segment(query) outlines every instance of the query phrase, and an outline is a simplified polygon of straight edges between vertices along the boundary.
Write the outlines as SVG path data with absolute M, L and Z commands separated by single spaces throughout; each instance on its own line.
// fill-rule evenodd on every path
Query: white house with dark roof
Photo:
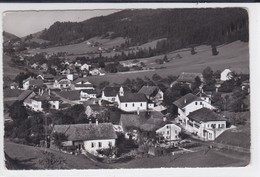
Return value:
M 107 88 L 106 86 L 102 92 L 102 97 L 101 95 L 102 100 L 105 100 L 109 102 L 114 103 L 116 100 L 117 95 L 120 93 L 130 93 L 130 89 L 128 87 L 124 87 L 120 86 L 122 87 L 115 86 L 111 87 L 113 86 L 108 86 Z
M 170 87 L 171 87 L 175 84 L 177 83 L 186 84 L 191 87 L 192 83 L 196 82 L 195 81 L 195 78 L 198 77 L 199 77 L 202 82 L 204 81 L 204 79 L 202 73 L 194 73 L 182 72 L 178 78 L 177 80 L 172 83 L 171 83 Z
M 169 141 L 173 141 L 180 140 L 179 133 L 181 132 L 181 128 L 178 126 L 172 123 L 166 123 L 165 125 L 161 125 L 161 127 L 156 130 L 156 134 L 157 134 L 163 137 L 164 140 Z
M 42 87 L 44 85 L 43 80 L 39 79 L 34 79 L 31 77 L 28 78 L 24 80 L 23 81 L 23 90 L 27 90 L 33 87 L 34 88 L 38 87 Z
M 140 93 L 145 94 L 147 98 L 148 99 L 156 103 L 163 101 L 163 97 L 164 93 L 156 86 L 150 86 L 146 85 L 148 86 L 144 86 L 137 92 Z
M 78 90 L 89 89 L 93 89 L 94 91 L 94 87 L 93 84 L 89 82 L 88 78 L 84 77 L 86 78 L 82 77 L 84 78 L 78 78 L 72 82 L 71 89 L 74 90 Z
M 97 98 L 96 95 L 96 91 L 92 89 L 83 89 L 85 90 L 81 90 L 80 93 L 80 100 L 82 101 L 86 101 L 92 98 Z
M 57 77 L 54 81 L 53 86 L 53 88 L 58 89 L 69 89 L 71 86 L 71 80 L 70 80 L 65 76 L 59 76 L 61 77 Z
M 120 92 L 117 96 L 115 100 L 117 102 L 118 106 L 118 108 L 124 111 L 129 112 L 133 112 L 146 111 L 148 107 L 148 101 L 145 95 L 144 94 L 136 93 L 128 93 Z
M 63 147 L 67 148 L 71 148 L 78 149 L 82 151 L 86 151 L 92 154 L 97 155 L 98 155 L 97 150 L 102 149 L 110 148 L 111 147 L 115 147 L 115 141 L 117 137 L 112 124 L 110 123 L 99 123 L 101 124 L 95 123 L 97 124 L 82 124 L 60 125 L 55 125 L 52 132 L 53 133 L 57 132 L 58 133 L 64 133 L 66 137 L 67 135 L 67 140 L 62 143 Z M 53 147 L 53 143 L 52 146 L 50 147 Z
M 203 140 L 207 141 L 214 140 L 222 133 L 226 130 L 226 119 L 222 118 L 221 116 L 217 114 L 213 111 L 207 108 L 204 108 L 200 109 L 190 113 L 182 124 L 183 127 L 188 131 L 196 135 Z
M 198 97 L 191 93 L 189 93 L 185 95 L 184 96 L 177 100 L 173 103 L 176 107 L 177 105 L 179 117 L 185 117 L 189 115 L 192 112 L 202 108 L 207 108 L 212 110 L 216 108 L 206 101 Z

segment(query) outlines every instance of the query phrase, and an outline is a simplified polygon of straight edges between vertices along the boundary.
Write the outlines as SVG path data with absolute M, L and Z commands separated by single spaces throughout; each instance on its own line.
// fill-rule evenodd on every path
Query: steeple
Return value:
M 119 90 L 119 96 L 124 96 L 124 90 L 122 86 L 121 86 Z

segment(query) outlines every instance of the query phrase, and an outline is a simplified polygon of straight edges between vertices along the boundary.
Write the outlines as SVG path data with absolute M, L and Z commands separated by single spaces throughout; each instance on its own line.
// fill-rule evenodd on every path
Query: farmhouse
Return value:
M 78 149 L 82 151 L 86 151 L 92 154 L 97 155 L 99 155 L 98 154 L 97 150 L 102 149 L 113 147 L 115 147 L 115 141 L 117 137 L 112 124 L 110 123 L 99 123 L 101 124 L 95 123 L 97 124 L 83 124 L 61 125 L 55 125 L 53 129 L 52 133 L 64 133 L 66 137 L 67 135 L 67 141 L 62 142 L 62 146 L 65 148 L 71 148 Z
M 83 89 L 85 90 L 81 90 L 80 93 L 80 100 L 82 101 L 86 101 L 90 99 L 91 98 L 96 98 L 96 91 L 92 89 Z
M 37 79 L 39 79 L 43 80 L 44 83 L 47 83 L 54 82 L 54 76 L 50 74 L 42 74 L 44 75 L 39 75 L 38 74 Z
M 66 79 L 66 76 L 61 76 L 57 78 L 56 78 L 53 84 L 53 88 L 58 89 L 69 89 L 71 86 L 71 79 L 70 81 L 67 77 Z
M 80 66 L 80 70 L 83 70 L 81 71 L 86 70 L 90 70 L 88 69 L 92 66 L 90 65 L 89 65 L 85 63 L 86 64 L 84 64 Z
M 220 75 L 221 75 L 220 78 L 221 81 L 224 81 L 232 79 L 233 75 L 232 71 L 230 69 L 226 69 L 222 71 Z
M 206 108 L 213 110 L 211 109 L 216 109 L 216 108 L 206 101 L 198 97 L 191 93 L 189 93 L 177 100 L 173 103 L 178 109 L 178 114 L 181 119 L 186 117 L 187 116 L 192 112 L 205 107 Z
M 114 86 L 116 87 L 105 87 L 105 88 L 102 92 L 102 100 L 104 100 L 114 103 L 116 98 L 117 94 L 122 93 L 130 93 L 130 89 L 127 87 L 118 87 Z
M 200 89 L 200 90 L 194 93 L 194 95 L 195 95 L 203 100 L 209 102 L 207 103 L 211 104 L 212 94 L 212 92 L 204 92 L 203 89 Z
M 163 95 L 164 93 L 156 86 L 150 86 L 146 85 L 148 86 L 144 86 L 139 90 L 138 94 L 139 93 L 145 94 L 146 98 L 156 103 L 161 102 L 159 101 L 163 101 Z
M 202 82 L 204 81 L 203 75 L 200 73 L 192 73 L 182 72 L 180 76 L 179 76 L 177 80 L 170 84 L 172 85 L 169 86 L 173 87 L 172 86 L 177 83 L 186 84 L 190 87 L 191 87 L 192 83 L 196 82 L 195 81 L 195 78 L 198 77 L 199 77 Z
M 15 82 L 12 82 L 10 85 L 10 89 L 14 90 L 12 89 L 18 89 L 19 88 L 19 84 Z
M 44 101 L 45 101 L 49 104 L 50 108 L 50 109 L 54 109 L 58 110 L 59 108 L 59 98 L 54 96 L 50 95 L 50 89 L 47 93 L 47 91 L 39 90 L 39 94 L 29 98 L 26 101 L 27 106 L 31 108 L 32 110 L 37 111 L 43 111 L 44 107 Z
M 78 78 L 72 82 L 72 84 L 71 89 L 74 90 L 78 90 L 89 89 L 93 89 L 94 91 L 94 89 L 93 85 L 89 82 L 87 78 Z
M 23 89 L 26 90 L 30 89 L 31 88 L 38 88 L 44 86 L 44 84 L 42 80 L 40 79 L 34 79 L 30 77 L 29 78 L 23 81 Z
M 148 101 L 145 95 L 144 94 L 136 93 L 127 93 L 121 92 L 117 95 L 116 99 L 117 105 L 118 103 L 118 108 L 124 111 L 129 112 L 133 112 L 146 111 L 148 106 Z
M 169 141 L 173 141 L 181 139 L 179 137 L 179 133 L 181 132 L 181 128 L 178 126 L 172 123 L 166 123 L 166 124 L 162 126 L 156 130 L 156 134 L 160 136 L 161 138 L 162 136 L 164 140 Z
M 196 135 L 202 139 L 206 141 L 210 140 L 214 140 L 222 133 L 226 130 L 226 120 L 224 119 L 213 111 L 207 108 L 203 108 L 192 112 L 188 115 L 186 120 L 182 124 L 185 129 L 190 132 Z

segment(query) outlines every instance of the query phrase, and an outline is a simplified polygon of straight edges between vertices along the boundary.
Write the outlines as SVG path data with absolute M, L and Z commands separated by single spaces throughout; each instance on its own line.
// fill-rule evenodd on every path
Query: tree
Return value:
M 220 93 L 218 92 L 217 92 L 213 94 L 212 97 L 212 105 L 213 105 L 219 109 L 222 110 L 224 109 L 224 102 L 223 98 L 222 98 Z
M 167 55 L 165 55 L 163 59 L 163 62 L 169 62 L 168 57 L 167 59 Z
M 63 133 L 56 132 L 52 134 L 52 137 L 54 145 L 60 149 L 62 148 L 62 142 L 69 140 L 68 139 L 68 137 Z
M 44 111 L 48 111 L 49 110 L 51 106 L 49 102 L 50 101 L 45 100 L 43 101 L 42 102 L 42 107 Z
M 215 56 L 219 54 L 219 52 L 218 52 L 216 47 L 213 43 L 213 45 L 211 45 L 212 49 L 212 55 Z
M 16 124 L 18 124 L 25 120 L 25 118 L 26 120 L 28 116 L 27 111 L 22 101 L 16 101 L 10 106 L 9 110 L 9 114 L 10 116 Z
M 195 47 L 192 47 L 191 50 L 191 55 L 195 55 L 197 52 L 195 52 Z
M 99 84 L 99 88 L 102 89 L 109 85 L 110 83 L 108 81 L 104 81 Z
M 205 78 L 206 83 L 211 82 L 211 81 L 213 77 L 213 71 L 212 70 L 209 66 L 205 68 L 202 73 L 204 80 Z
M 154 81 L 158 81 L 157 82 L 161 80 L 163 78 L 161 76 L 156 73 L 152 76 L 152 80 Z
M 201 79 L 197 76 L 196 76 L 194 80 L 195 81 L 193 85 L 194 88 L 193 89 L 199 88 L 200 87 L 202 83 Z

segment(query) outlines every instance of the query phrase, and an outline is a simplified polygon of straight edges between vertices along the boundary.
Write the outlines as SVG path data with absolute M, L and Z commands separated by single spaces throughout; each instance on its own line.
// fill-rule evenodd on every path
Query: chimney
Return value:
M 50 97 L 50 89 L 48 89 L 48 93 Z
M 39 87 L 38 95 L 42 94 L 41 93 L 40 89 Z
M 141 114 L 140 113 L 139 106 L 137 109 L 137 115 Z
M 186 104 L 186 99 L 184 99 L 184 103 Z
M 98 119 L 96 119 L 96 125 L 100 124 L 98 123 Z

